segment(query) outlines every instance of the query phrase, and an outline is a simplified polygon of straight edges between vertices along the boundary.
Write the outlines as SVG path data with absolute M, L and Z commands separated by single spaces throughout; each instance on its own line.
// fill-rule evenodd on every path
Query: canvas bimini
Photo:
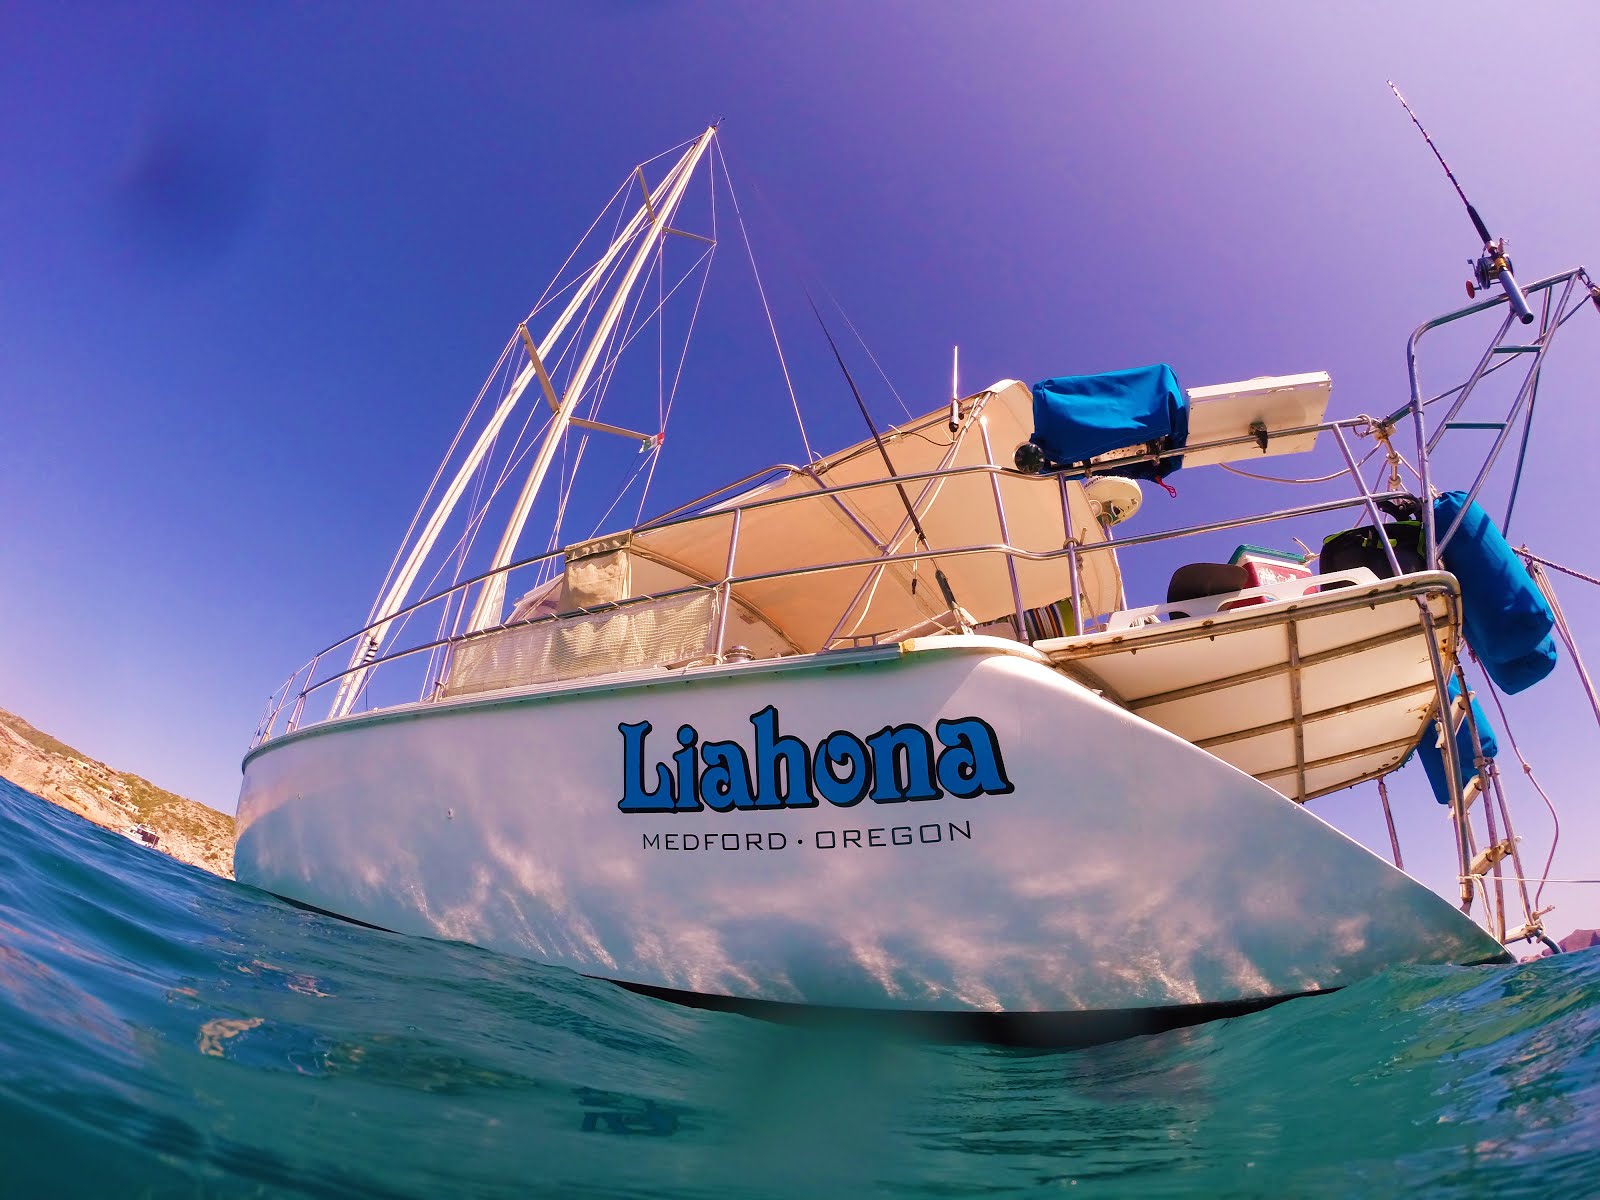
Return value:
M 709 258 L 718 233 L 678 228 L 680 205 L 716 134 L 709 128 L 652 185 L 644 165 L 630 180 L 641 194 L 608 248 L 515 333 L 428 497 L 365 625 L 299 670 L 274 698 L 244 765 L 235 862 L 238 878 L 303 904 L 401 933 L 465 940 L 677 1000 L 764 1013 L 864 1012 L 1067 1044 L 1166 1028 L 1342 986 L 1397 964 L 1504 961 L 1507 918 L 1489 902 L 1510 828 L 1491 825 L 1482 863 L 1471 807 L 1494 820 L 1483 756 L 1458 752 L 1477 726 L 1451 691 L 1472 619 L 1498 620 L 1439 558 L 1445 532 L 1405 488 L 1364 483 L 1357 452 L 1388 450 L 1413 420 L 1427 461 L 1421 397 L 1392 418 L 1328 418 L 1330 378 L 1317 372 L 1185 391 L 1165 367 L 1029 385 L 1005 380 L 834 452 L 737 481 L 667 514 L 518 559 L 524 525 L 545 480 L 576 439 L 631 439 L 652 471 L 662 437 L 598 418 L 616 356 L 640 327 L 640 302 L 694 290 L 664 274 L 664 246 Z M 1393 772 L 1419 744 L 1443 764 L 1466 905 L 1443 899 L 1316 817 L 1303 802 Z M 1347 464 L 1352 492 L 1268 514 L 1137 533 L 1142 480 L 1301 453 L 1330 438 Z M 1353 521 L 1371 537 L 1333 567 L 1244 547 L 1233 564 L 1180 564 L 1166 596 L 1125 596 L 1124 557 L 1265 521 Z M 466 579 L 470 535 L 521 480 L 493 555 Z M 1582 272 L 1527 288 L 1548 302 L 1541 357 Z

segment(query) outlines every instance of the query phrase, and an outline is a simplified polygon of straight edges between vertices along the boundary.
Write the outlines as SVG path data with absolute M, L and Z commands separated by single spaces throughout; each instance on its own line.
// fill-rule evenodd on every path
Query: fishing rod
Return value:
M 925 551 L 931 551 L 931 546 L 915 509 L 893 465 L 882 437 L 866 406 L 857 386 L 813 298 L 807 289 L 806 297 L 853 395 L 856 403 L 895 487 L 917 539 Z M 970 632 L 964 612 L 957 603 L 953 590 L 937 560 L 933 561 L 935 578 L 946 605 L 955 614 L 964 631 Z
M 1496 239 L 1491 236 L 1485 223 L 1470 201 L 1436 145 L 1393 81 L 1389 79 L 1388 84 L 1437 158 L 1464 205 L 1476 231 L 1483 243 L 1483 252 L 1474 265 L 1475 287 L 1473 281 L 1466 284 L 1469 298 L 1475 296 L 1477 289 L 1489 290 L 1496 282 L 1502 287 L 1509 303 L 1523 324 L 1533 323 L 1534 316 L 1520 287 L 1513 276 L 1511 263 L 1505 252 L 1505 238 Z

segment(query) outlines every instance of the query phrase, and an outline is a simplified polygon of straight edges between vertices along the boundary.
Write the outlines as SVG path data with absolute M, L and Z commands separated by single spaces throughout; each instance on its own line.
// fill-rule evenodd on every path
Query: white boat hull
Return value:
M 237 878 L 300 903 L 398 932 L 465 941 L 681 999 L 926 1012 L 1062 1014 L 1100 1023 L 1107 1014 L 1136 1014 L 1130 1032 L 1343 986 L 1394 965 L 1499 960 L 1503 948 L 1446 902 L 1275 791 L 1063 677 L 1028 649 L 987 639 L 941 638 L 894 647 L 690 671 L 426 705 L 330 722 L 266 744 L 248 757 L 238 813 Z M 699 793 L 706 757 L 679 776 L 677 730 L 689 725 L 698 742 L 737 741 L 757 770 L 753 717 L 774 705 L 777 732 L 814 749 L 835 730 L 865 738 L 887 727 L 919 726 L 936 756 L 955 743 L 954 761 L 934 763 L 934 798 L 834 803 L 813 787 L 814 805 L 716 809 L 710 779 L 693 811 L 622 811 L 620 802 L 658 806 L 671 780 Z M 981 728 L 993 730 L 994 761 L 986 761 Z

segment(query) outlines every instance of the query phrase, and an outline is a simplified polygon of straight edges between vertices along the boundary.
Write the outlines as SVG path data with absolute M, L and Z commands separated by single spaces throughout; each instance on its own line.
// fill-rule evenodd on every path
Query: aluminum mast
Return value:
M 368 675 L 362 665 L 376 654 L 389 630 L 389 620 L 405 603 L 416 577 L 472 476 L 491 449 L 508 416 L 530 384 L 537 379 L 556 415 L 491 569 L 500 570 L 508 561 L 561 433 L 574 420 L 571 415 L 600 351 L 644 262 L 680 199 L 694 168 L 714 132 L 714 126 L 703 133 L 652 191 L 645 187 L 643 203 L 587 275 L 536 348 L 525 322 L 517 329 L 528 350 L 530 361 L 518 374 L 434 510 L 392 584 L 373 613 L 369 636 L 353 646 L 349 671 L 342 680 L 329 715 L 334 718 L 349 714 Z M 640 250 L 572 382 L 565 403 L 558 402 L 543 365 L 566 330 L 610 272 L 615 262 L 648 221 L 653 231 Z M 497 623 L 503 606 L 504 574 L 485 582 L 469 629 L 479 629 L 480 613 L 494 612 L 483 624 Z M 637 172 L 643 187 L 642 167 Z
M 710 126 L 698 137 L 669 175 L 671 183 L 664 198 L 657 201 L 647 195 L 645 203 L 613 250 L 618 249 L 647 217 L 651 230 L 639 246 L 596 331 L 572 375 L 489 567 L 495 574 L 484 581 L 467 628 L 475 632 L 501 622 L 504 603 L 507 566 L 556 451 L 606 343 L 619 320 L 628 297 L 661 237 L 669 230 L 669 224 L 695 168 L 716 132 L 715 126 Z M 531 365 L 544 374 L 537 358 Z M 547 399 L 554 400 L 553 393 L 547 393 Z

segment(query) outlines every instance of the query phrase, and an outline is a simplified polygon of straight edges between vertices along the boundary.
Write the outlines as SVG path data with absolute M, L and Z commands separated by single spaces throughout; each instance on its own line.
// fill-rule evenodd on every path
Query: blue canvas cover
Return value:
M 1435 722 L 1429 721 L 1416 749 L 1436 799 L 1440 804 L 1448 804 L 1450 800 L 1443 754 L 1437 743 L 1438 731 Z M 1465 787 L 1477 773 L 1471 729 L 1464 720 L 1456 732 L 1456 751 L 1461 787 Z M 1496 735 L 1475 696 L 1471 701 L 1472 716 L 1477 726 L 1479 743 L 1486 758 L 1496 758 L 1498 748 Z M 1460 695 L 1459 683 L 1452 677 L 1449 690 L 1452 700 Z
M 1554 636 L 1548 634 L 1533 651 L 1513 659 L 1493 662 L 1479 658 L 1486 670 L 1499 688 L 1508 694 L 1515 694 L 1542 680 L 1551 673 L 1558 659 L 1558 652 Z
M 1466 516 L 1441 553 L 1444 567 L 1456 576 L 1462 591 L 1463 632 L 1495 684 L 1508 692 L 1519 692 L 1544 678 L 1555 667 L 1556 647 L 1550 635 L 1555 621 L 1549 606 L 1523 564 L 1487 513 L 1476 502 L 1468 503 L 1465 492 L 1455 491 L 1440 496 L 1434 503 L 1434 525 L 1441 538 L 1464 509 Z
M 1161 364 L 1094 375 L 1061 377 L 1041 381 L 1033 386 L 1034 441 L 1049 462 L 1057 466 L 1081 463 L 1110 451 L 1156 443 L 1158 450 L 1185 445 L 1188 431 L 1188 399 L 1170 366 Z M 1159 479 L 1181 466 L 1181 455 L 1157 461 L 1116 468 L 1118 474 Z

